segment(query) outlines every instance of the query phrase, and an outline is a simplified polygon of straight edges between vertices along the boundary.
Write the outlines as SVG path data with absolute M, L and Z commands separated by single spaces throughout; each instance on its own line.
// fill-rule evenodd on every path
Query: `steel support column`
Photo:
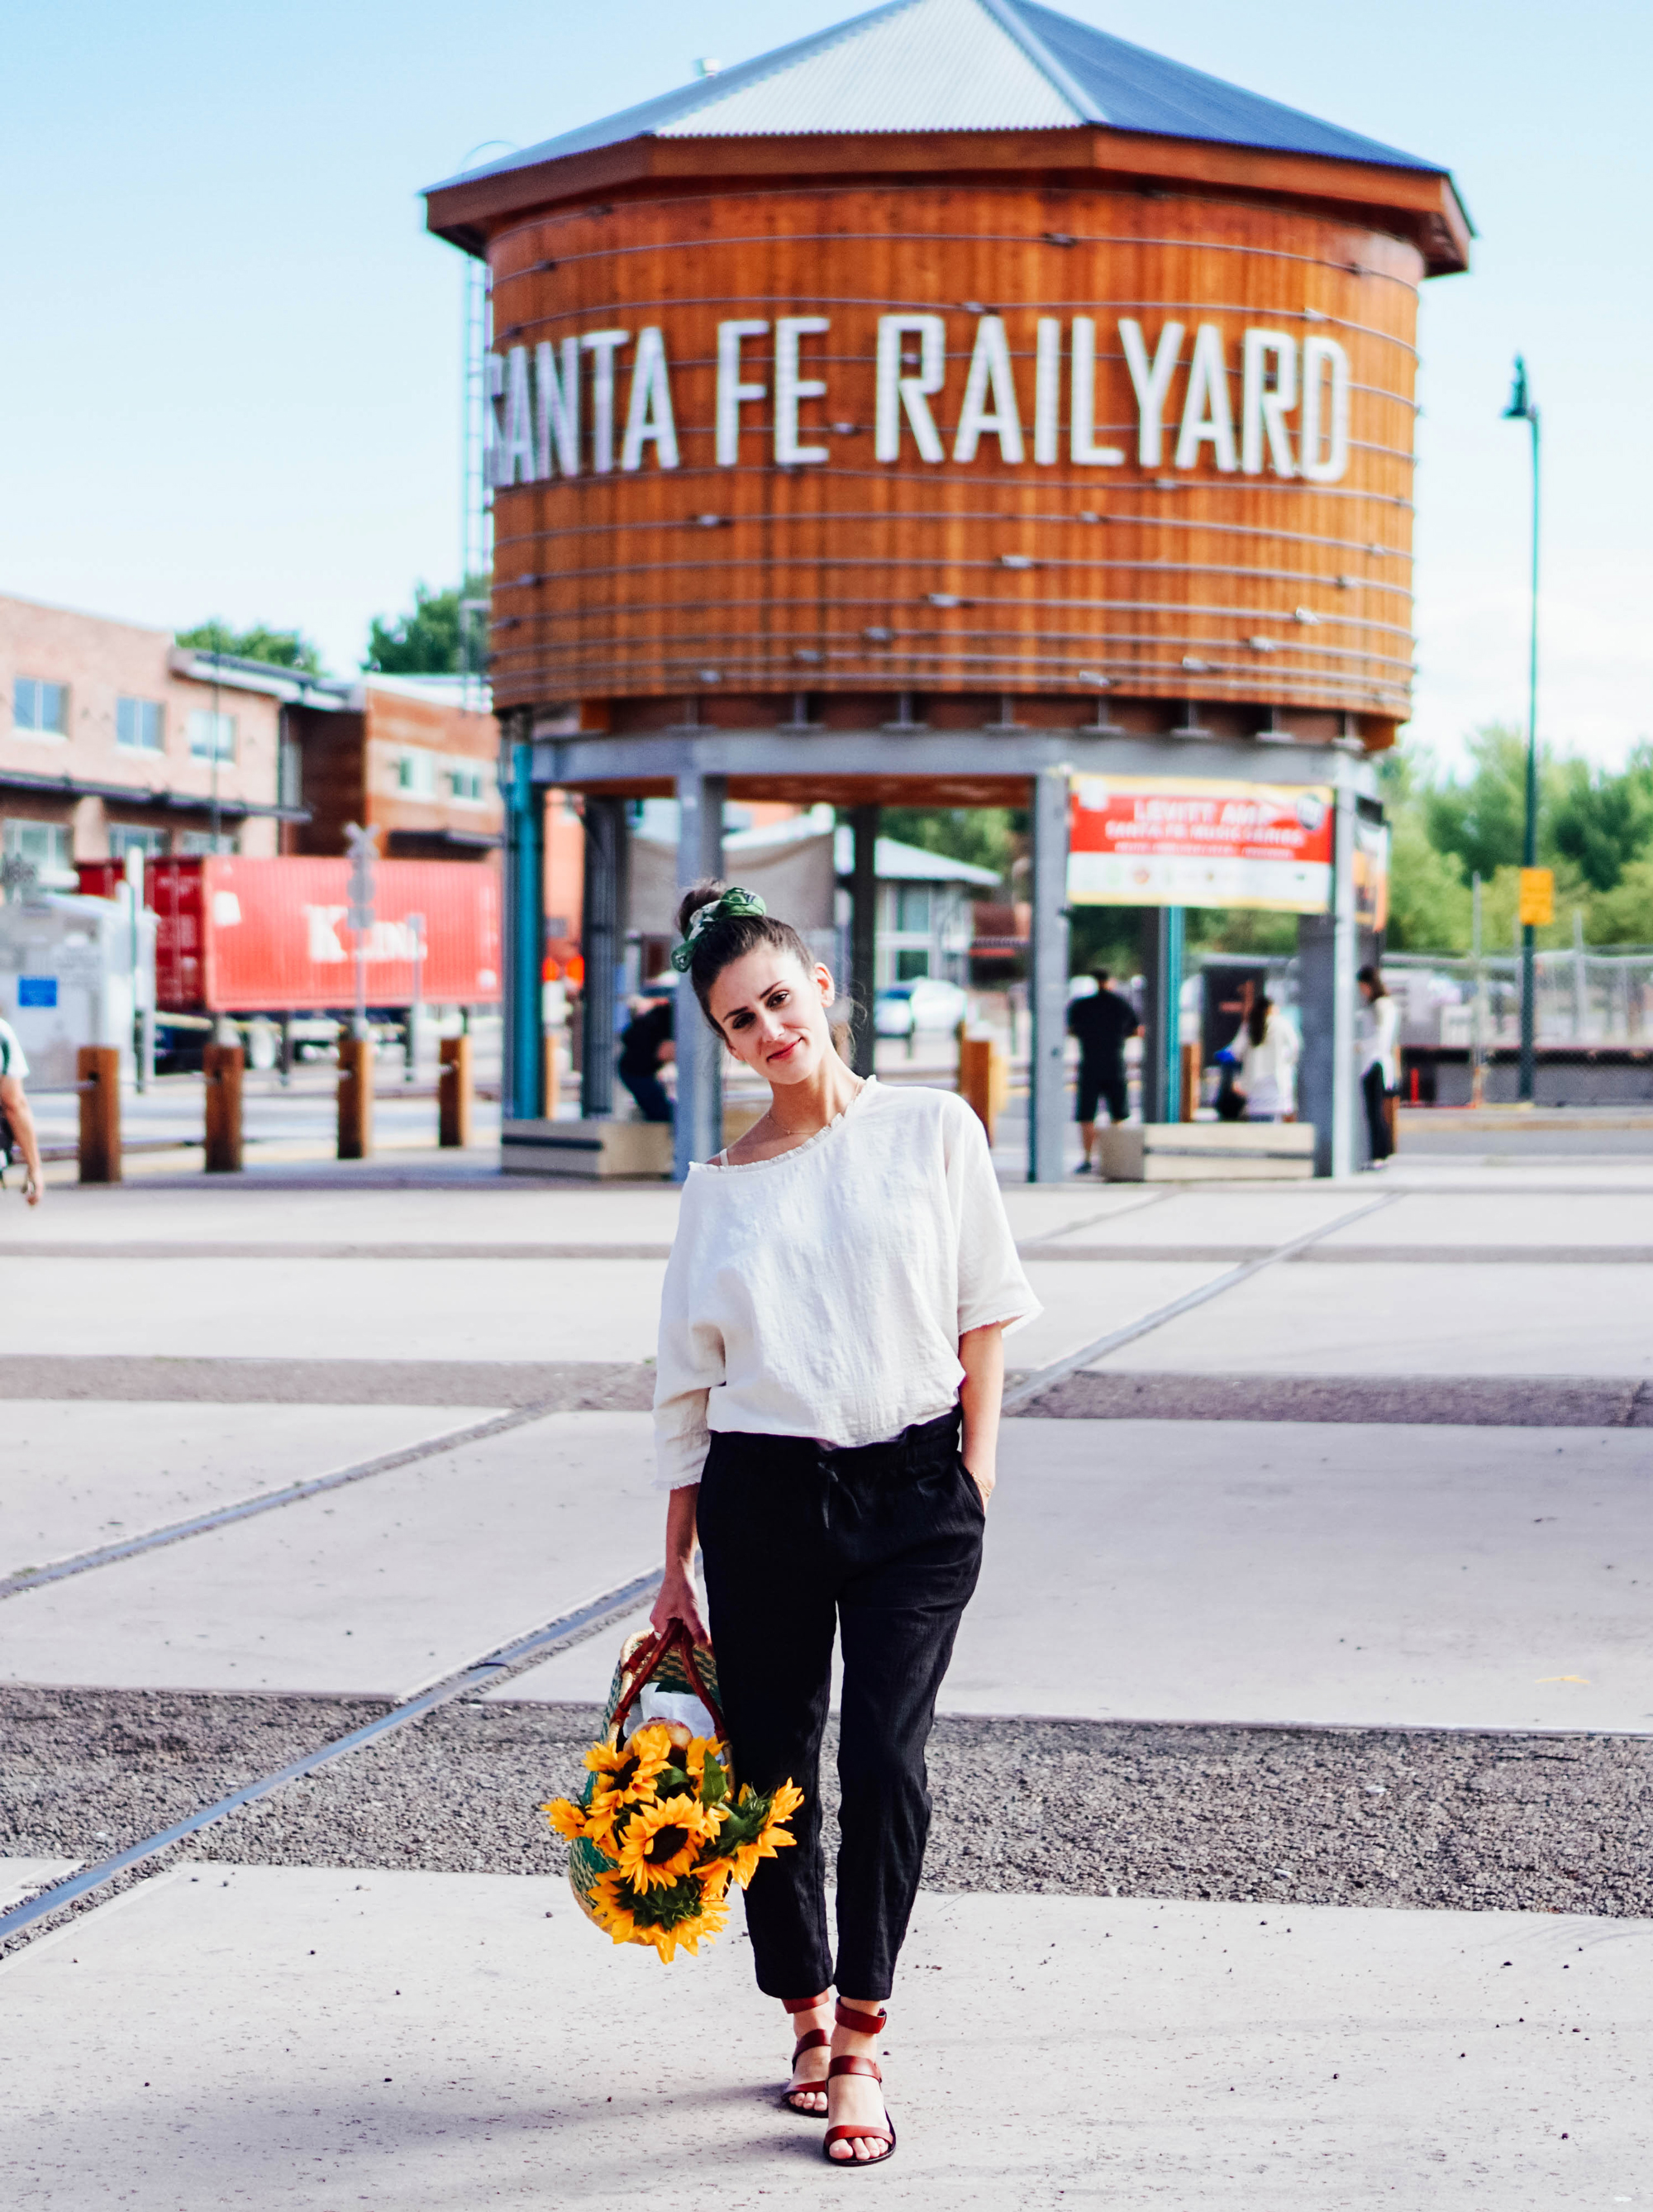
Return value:
M 625 915 L 628 836 L 625 799 L 588 795 L 584 803 L 583 822 L 585 836 L 581 943 L 584 972 L 581 1028 L 581 1116 L 586 1119 L 608 1117 L 613 1112 L 616 1054 L 616 1018 L 620 989 Z
M 505 1000 L 502 1119 L 538 1119 L 544 1112 L 544 1058 L 542 1041 L 542 975 L 544 952 L 544 791 L 532 781 L 533 746 L 527 739 L 526 720 L 516 717 L 506 742 L 503 781 L 507 794 L 505 856 L 505 919 L 503 955 Z
M 1185 936 L 1185 909 L 1164 907 L 1146 911 L 1143 931 L 1144 996 L 1141 1073 L 1141 1112 L 1144 1123 L 1166 1123 L 1181 1118 L 1181 1053 L 1180 1016 Z
M 875 1070 L 877 901 L 876 847 L 880 816 L 878 805 L 860 805 L 850 811 L 853 842 L 851 899 L 849 993 L 853 1009 L 853 1069 L 860 1077 L 871 1077 Z
M 721 1047 L 702 1015 L 687 977 L 682 982 L 675 1024 L 677 1082 L 673 1176 L 679 1182 L 685 1182 L 690 1164 L 709 1158 L 721 1147 Z M 723 821 L 727 778 L 692 770 L 680 773 L 675 779 L 679 815 L 678 880 L 681 890 L 702 879 L 723 877 Z
M 1031 781 L 1031 973 L 1030 988 L 1031 1025 L 1029 1107 L 1029 1182 L 1054 1182 L 1064 1180 L 1068 1114 L 1066 1058 L 1069 942 L 1067 897 L 1069 774 L 1066 765 L 1042 769 Z

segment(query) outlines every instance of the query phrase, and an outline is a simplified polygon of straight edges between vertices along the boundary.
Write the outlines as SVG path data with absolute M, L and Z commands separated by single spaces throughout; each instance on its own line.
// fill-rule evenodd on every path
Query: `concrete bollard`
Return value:
M 471 1040 L 468 1034 L 441 1039 L 438 1091 L 439 1105 L 439 1146 L 442 1148 L 465 1148 L 471 1142 L 472 1115 Z
M 374 1066 L 374 1039 L 347 1035 L 340 1037 L 338 1049 L 340 1072 L 337 1093 L 337 1158 L 342 1160 L 365 1159 L 373 1152 L 373 1113 Z
M 240 1045 L 210 1044 L 204 1050 L 204 1070 L 205 1079 L 205 1170 L 209 1173 L 239 1173 L 243 1168 L 242 1108 L 244 1051 Z
M 79 1087 L 79 1180 L 82 1184 L 120 1182 L 123 1172 L 119 1082 L 119 1052 L 117 1047 L 82 1047 L 77 1051 L 76 1078 Z

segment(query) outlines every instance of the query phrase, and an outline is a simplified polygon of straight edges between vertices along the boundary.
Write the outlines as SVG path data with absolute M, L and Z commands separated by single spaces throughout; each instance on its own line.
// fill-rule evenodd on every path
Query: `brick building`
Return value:
M 378 826 L 386 858 L 488 859 L 501 842 L 496 725 L 488 707 L 455 678 L 324 678 L 176 644 L 169 632 L 0 596 L 0 837 L 6 857 L 32 866 L 43 887 L 74 887 L 74 862 L 120 857 L 134 848 L 159 855 L 234 850 L 249 857 L 341 853 L 348 821 Z
M 74 861 L 119 856 L 134 847 L 155 854 L 210 851 L 216 831 L 226 848 L 256 856 L 277 852 L 280 821 L 294 809 L 283 793 L 283 707 L 305 682 L 292 674 L 179 649 L 168 632 L 0 596 L 0 813 L 5 855 L 33 864 L 40 881 L 72 887 Z

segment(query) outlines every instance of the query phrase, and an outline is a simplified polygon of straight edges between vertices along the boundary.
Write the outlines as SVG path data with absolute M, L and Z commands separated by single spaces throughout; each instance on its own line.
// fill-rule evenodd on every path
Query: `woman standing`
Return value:
M 875 2058 L 895 1966 L 919 1884 L 930 1814 L 924 1752 L 960 1617 L 978 1578 L 987 1501 L 994 1485 L 1005 1330 L 1040 1310 L 1018 1263 L 980 1121 L 955 1094 L 860 1079 L 836 1054 L 827 1021 L 834 983 L 798 934 L 749 892 L 708 883 L 684 898 L 674 959 L 723 1045 L 770 1084 L 769 1110 L 736 1145 L 690 1173 L 663 1291 L 654 1415 L 660 1486 L 669 1488 L 665 1574 L 652 1619 L 658 1630 L 677 1618 L 706 1638 L 690 1569 L 698 1533 L 722 1698 L 736 1774 L 761 1791 L 792 1777 L 806 1792 L 796 1847 L 761 1865 L 745 1896 L 758 1986 L 781 2001 L 799 2029 L 786 2104 L 829 2119 L 823 2153 L 843 2166 L 882 2162 L 896 2145 Z M 829 1702 L 835 1625 L 843 1654 L 836 1962 L 827 1933 L 817 1761 Z
M 1376 1167 L 1385 1163 L 1394 1152 L 1389 1103 L 1398 1085 L 1396 1044 L 1399 1023 L 1398 1011 L 1376 966 L 1367 964 L 1358 971 L 1358 981 L 1369 1011 L 1369 1025 L 1361 1044 L 1361 1081 L 1369 1131 L 1370 1166 Z
M 1296 1073 L 1300 1048 L 1297 1030 L 1261 985 L 1249 986 L 1249 1001 L 1242 1027 L 1243 1048 L 1237 1084 L 1245 1097 L 1245 1118 L 1249 1121 L 1275 1121 L 1296 1118 Z

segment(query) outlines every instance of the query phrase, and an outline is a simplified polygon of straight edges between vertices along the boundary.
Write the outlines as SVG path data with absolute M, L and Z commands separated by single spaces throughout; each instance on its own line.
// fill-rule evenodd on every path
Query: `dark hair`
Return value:
M 1357 970 L 1357 981 L 1367 987 L 1375 1000 L 1389 995 L 1377 968 L 1368 963 Z
M 1259 987 L 1255 989 L 1247 1018 L 1248 1033 L 1253 1046 L 1260 1047 L 1265 1042 L 1268 1015 L 1273 1003 L 1264 988 Z
M 1097 966 L 1091 970 L 1091 977 L 1099 988 L 1105 986 L 1109 980 L 1110 970 L 1103 966 Z
M 810 948 L 793 925 L 769 915 L 725 915 L 706 925 L 694 944 L 687 973 L 706 1020 L 720 1036 L 722 1033 L 709 1008 L 709 994 L 714 982 L 726 968 L 765 944 L 793 956 L 806 975 L 815 964 Z M 687 939 L 691 919 L 701 908 L 714 904 L 729 886 L 721 881 L 706 880 L 686 891 L 677 911 L 676 926 L 679 939 Z

